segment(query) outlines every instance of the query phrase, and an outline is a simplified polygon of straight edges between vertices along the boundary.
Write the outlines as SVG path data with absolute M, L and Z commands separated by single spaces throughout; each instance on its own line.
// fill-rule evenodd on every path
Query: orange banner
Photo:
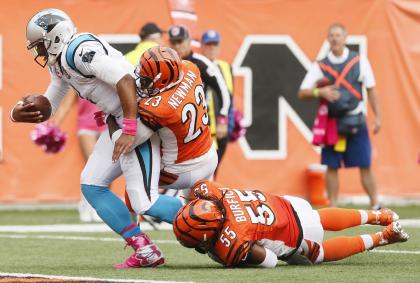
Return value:
M 212 28 L 218 30 L 222 36 L 222 59 L 232 62 L 235 75 L 235 105 L 243 111 L 249 127 L 246 137 L 239 142 L 229 146 L 217 180 L 231 186 L 258 188 L 284 194 L 306 195 L 305 173 L 309 164 L 319 162 L 320 156 L 310 144 L 310 129 L 315 113 L 314 105 L 297 99 L 296 95 L 299 85 L 311 63 L 326 52 L 326 29 L 333 22 L 342 22 L 349 31 L 349 44 L 368 56 L 375 75 L 382 116 L 382 131 L 376 136 L 371 135 L 373 166 L 380 195 L 420 197 L 419 183 L 420 117 L 420 48 L 417 33 L 420 26 L 420 3 L 407 1 L 358 0 L 350 1 L 263 1 L 213 0 L 215 1 L 195 1 L 196 27 L 199 32 Z M 62 127 L 70 135 L 65 150 L 57 155 L 47 155 L 31 142 L 29 134 L 34 125 L 14 124 L 8 120 L 9 110 L 24 95 L 44 92 L 49 82 L 49 73 L 35 64 L 26 48 L 25 31 L 27 20 L 39 10 L 49 7 L 63 9 L 71 16 L 80 33 L 86 31 L 118 38 L 119 34 L 136 34 L 143 23 L 154 21 L 166 30 L 172 24 L 170 0 L 144 1 L 135 0 L 103 1 L 0 1 L 0 102 L 2 117 L 0 127 L 0 202 L 69 201 L 77 201 L 80 195 L 79 177 L 83 164 L 76 137 L 76 111 L 72 111 Z M 357 170 L 340 170 L 340 193 L 355 195 L 363 194 Z M 121 192 L 123 185 L 118 185 L 116 189 Z M 368 108 L 369 126 L 372 121 Z

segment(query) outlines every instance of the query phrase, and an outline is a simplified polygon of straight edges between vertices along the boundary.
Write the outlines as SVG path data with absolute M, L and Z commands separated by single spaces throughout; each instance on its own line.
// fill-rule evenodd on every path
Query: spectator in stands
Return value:
M 135 47 L 136 48 L 125 55 L 126 59 L 133 65 L 138 65 L 141 55 L 148 49 L 155 46 L 162 45 L 162 38 L 163 32 L 158 25 L 152 22 L 149 22 L 142 26 L 140 30 L 139 35 L 141 40 L 139 44 Z
M 201 41 L 201 48 L 202 54 L 215 64 L 217 66 L 221 73 L 228 89 L 230 96 L 230 105 L 228 115 L 228 135 L 222 138 L 217 138 L 218 151 L 219 165 L 221 161 L 226 149 L 227 145 L 229 141 L 229 135 L 232 130 L 234 125 L 233 108 L 233 97 L 234 83 L 231 65 L 227 62 L 218 58 L 220 53 L 221 45 L 220 47 L 221 39 L 220 33 L 214 30 L 209 30 L 202 34 Z M 214 109 L 220 107 L 219 105 L 215 105 L 215 100 L 214 95 L 212 89 L 208 93 L 209 105 L 210 109 Z M 213 119 L 210 121 L 215 121 L 214 114 L 214 110 L 210 115 Z M 215 127 L 211 127 L 214 131 L 211 132 L 215 134 Z
M 170 47 L 176 50 L 182 59 L 188 60 L 196 64 L 200 71 L 206 95 L 208 89 L 211 88 L 215 94 L 215 103 L 219 105 L 218 109 L 207 109 L 210 114 L 213 110 L 215 113 L 216 121 L 216 135 L 217 139 L 222 139 L 226 137 L 228 133 L 228 115 L 230 104 L 230 95 L 224 79 L 220 71 L 209 59 L 202 55 L 192 51 L 190 36 L 188 30 L 182 26 L 172 26 L 169 30 L 169 35 Z
M 362 95 L 363 86 L 367 89 L 367 95 L 374 114 L 373 133 L 378 133 L 381 126 L 380 112 L 376 93 L 374 76 L 368 59 L 362 55 L 348 49 L 345 45 L 347 33 L 346 28 L 341 24 L 336 23 L 330 26 L 328 30 L 328 39 L 330 46 L 330 51 L 325 58 L 313 64 L 306 75 L 301 85 L 298 95 L 300 99 L 320 99 L 320 104 L 328 107 L 328 115 L 324 130 L 329 134 L 334 133 L 337 137 L 337 130 L 340 135 L 333 143 L 323 145 L 321 161 L 328 167 L 326 175 L 326 186 L 331 206 L 336 206 L 339 185 L 338 170 L 343 163 L 345 167 L 359 167 L 362 185 L 369 197 L 372 208 L 376 209 L 380 208 L 376 188 L 376 183 L 371 168 L 371 146 L 364 111 L 365 107 Z M 328 80 L 327 84 L 320 85 L 321 80 Z M 321 126 L 319 118 L 316 125 Z M 319 110 L 318 117 L 323 114 Z M 331 130 L 335 127 L 330 125 L 335 125 L 337 129 Z

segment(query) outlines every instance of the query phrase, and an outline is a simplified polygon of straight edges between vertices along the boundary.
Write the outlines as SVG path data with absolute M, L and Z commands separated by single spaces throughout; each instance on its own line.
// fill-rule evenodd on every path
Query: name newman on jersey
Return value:
M 181 82 L 179 87 L 177 89 L 171 96 L 168 101 L 168 103 L 173 109 L 177 109 L 182 103 L 185 98 L 188 94 L 194 84 L 197 77 L 191 70 L 189 70 Z

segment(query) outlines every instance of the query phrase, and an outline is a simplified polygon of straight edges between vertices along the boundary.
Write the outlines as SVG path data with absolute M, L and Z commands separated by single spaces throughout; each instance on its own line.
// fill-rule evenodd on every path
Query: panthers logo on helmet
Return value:
M 44 15 L 43 15 L 35 21 L 35 23 L 46 31 L 49 32 L 60 22 L 68 20 L 60 15 L 55 15 L 51 13 L 49 13 Z
M 224 219 L 224 213 L 222 208 L 218 204 L 213 201 L 200 199 L 197 199 L 192 201 L 182 208 L 181 209 L 176 216 L 173 225 L 173 229 L 177 239 L 183 246 L 190 248 L 195 248 L 203 246 L 215 236 L 218 234 L 223 225 Z

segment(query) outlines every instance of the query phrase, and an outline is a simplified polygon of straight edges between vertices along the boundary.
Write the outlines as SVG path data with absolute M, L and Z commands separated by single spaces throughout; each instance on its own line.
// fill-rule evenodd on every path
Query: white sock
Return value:
M 373 240 L 371 235 L 366 234 L 364 235 L 360 235 L 360 236 L 362 239 L 364 243 L 365 249 L 365 250 L 369 250 L 373 248 L 374 246 Z
M 368 220 L 368 212 L 365 210 L 359 210 L 359 212 L 361 216 L 361 225 L 366 224 Z

